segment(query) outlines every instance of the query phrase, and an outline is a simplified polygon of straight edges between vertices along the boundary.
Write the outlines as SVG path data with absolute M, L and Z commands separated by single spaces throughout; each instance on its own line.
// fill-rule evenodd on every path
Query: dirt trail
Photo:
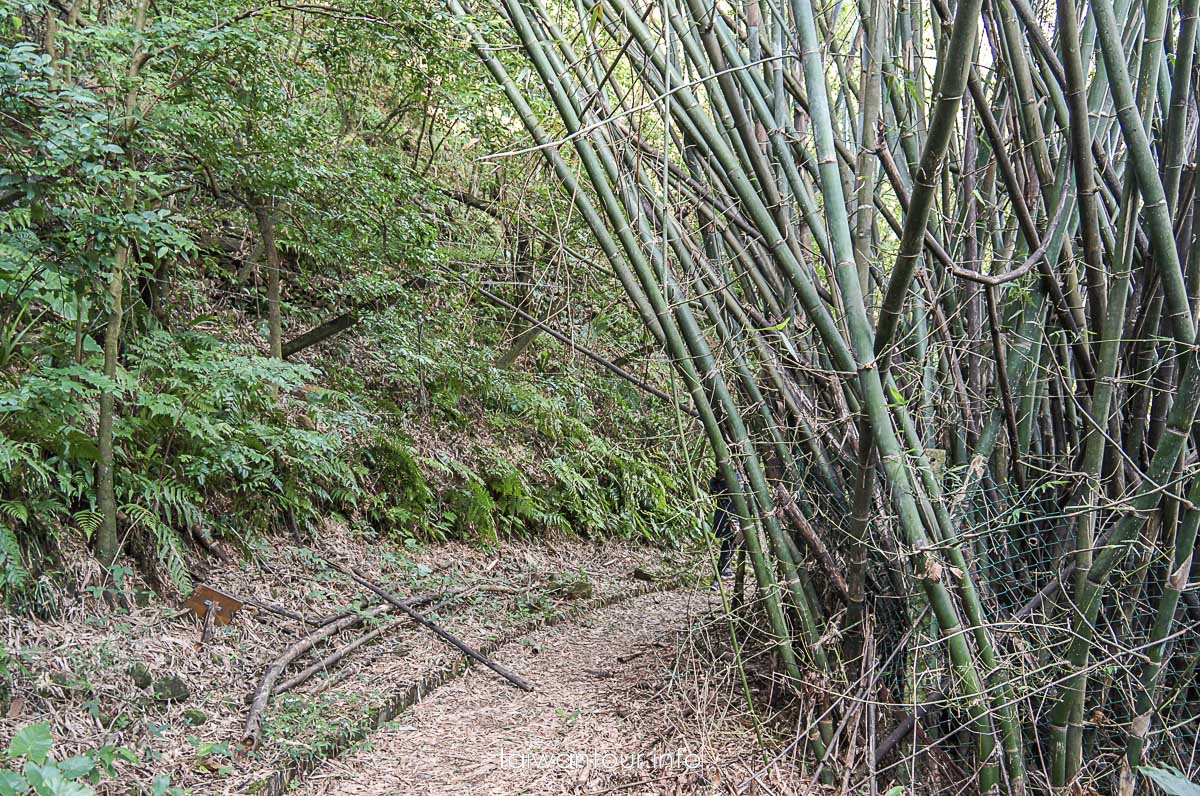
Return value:
M 520 693 L 480 667 L 431 695 L 411 711 L 371 736 L 366 746 L 320 767 L 297 792 L 303 796 L 411 794 L 439 794 L 680 793 L 728 792 L 721 782 L 739 781 L 749 774 L 741 758 L 753 760 L 752 739 L 743 736 L 730 744 L 727 722 L 717 735 L 711 684 L 678 654 L 717 599 L 710 592 L 682 591 L 643 596 L 596 612 L 575 623 L 537 632 L 503 649 L 496 657 L 537 684 L 534 693 Z M 724 694 L 714 704 L 727 704 Z M 740 696 L 731 692 L 729 705 Z

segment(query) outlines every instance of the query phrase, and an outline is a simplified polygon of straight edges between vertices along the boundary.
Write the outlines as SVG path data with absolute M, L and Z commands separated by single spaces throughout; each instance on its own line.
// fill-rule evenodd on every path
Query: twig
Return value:
M 277 604 L 260 598 L 251 597 L 246 599 L 244 603 L 266 611 L 303 624 L 319 627 L 329 622 L 342 617 L 348 614 L 337 614 L 322 618 L 314 618 L 306 617 Z
M 309 696 L 314 696 L 322 693 L 346 680 L 352 674 L 357 670 L 350 667 L 346 667 L 322 682 L 309 692 Z
M 831 583 L 835 588 L 844 603 L 850 604 L 848 587 L 837 563 L 824 543 L 800 510 L 791 494 L 786 488 L 780 487 L 778 491 L 779 497 L 779 505 L 811 550 L 815 553 Z

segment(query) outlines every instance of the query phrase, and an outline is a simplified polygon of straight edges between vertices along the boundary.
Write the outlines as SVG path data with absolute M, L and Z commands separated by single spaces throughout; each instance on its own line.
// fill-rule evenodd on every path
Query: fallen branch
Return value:
M 354 668 L 347 666 L 332 676 L 321 682 L 308 693 L 308 697 L 314 697 L 326 691 L 343 682 L 350 677 L 350 675 L 356 671 Z
M 357 571 L 327 560 L 330 566 L 351 578 L 356 582 L 374 592 L 386 601 L 400 610 L 413 620 L 432 631 L 441 639 L 476 661 L 483 664 L 523 691 L 532 691 L 534 686 L 522 677 L 477 651 L 444 629 L 415 610 L 405 601 L 392 594 Z
M 344 313 L 324 322 L 304 333 L 285 342 L 282 347 L 282 357 L 286 359 L 299 352 L 352 327 L 358 322 L 360 315 L 355 311 Z
M 283 358 L 287 359 L 300 352 L 340 333 L 356 325 L 362 318 L 364 314 L 378 307 L 389 296 L 377 296 L 355 303 L 343 312 L 282 343 L 281 352 Z M 413 277 L 408 279 L 400 286 L 399 290 L 407 289 L 418 281 L 419 277 Z
M 429 694 L 466 672 L 474 661 L 465 654 L 428 672 L 415 683 L 409 684 L 385 700 L 383 704 L 369 713 L 367 723 L 357 723 L 341 735 L 316 749 L 309 749 L 289 759 L 269 776 L 250 785 L 250 790 L 265 796 L 286 796 L 289 787 L 307 775 L 320 763 L 338 756 L 372 732 L 412 707 Z M 502 629 L 498 636 L 484 642 L 481 646 L 485 654 L 491 654 L 536 631 L 576 621 L 592 612 L 638 597 L 680 588 L 684 582 L 682 576 L 649 584 L 640 584 L 631 590 L 608 594 L 573 606 L 565 612 L 531 618 L 514 627 Z M 315 687 L 311 693 L 319 693 L 349 675 L 353 670 L 347 666 L 337 674 Z
M 946 697 L 947 692 L 944 683 L 924 701 L 914 706 L 914 713 L 905 712 L 899 724 L 887 738 L 877 746 L 874 756 L 874 764 L 878 765 L 907 738 L 915 733 L 921 752 L 927 754 L 953 776 L 958 781 L 964 781 L 967 776 L 941 745 L 929 737 L 922 727 L 921 722 L 930 712 L 939 707 L 938 703 Z M 892 697 L 885 685 L 880 685 L 881 698 L 884 703 L 891 701 Z
M 262 717 L 274 689 L 274 685 L 286 667 L 293 661 L 310 650 L 319 641 L 356 626 L 366 619 L 374 619 L 390 612 L 395 604 L 379 606 L 365 614 L 351 614 L 323 625 L 291 645 L 274 661 L 269 665 L 253 697 L 240 742 L 246 748 L 252 748 L 258 740 Z M 436 599 L 442 592 L 433 592 L 411 598 L 403 608 L 410 611 L 409 604 L 420 605 Z
M 355 650 L 395 628 L 406 620 L 397 620 L 374 629 L 343 646 L 320 660 L 299 672 L 273 689 L 272 696 L 276 696 L 291 690 L 306 681 L 314 675 L 320 672 L 327 671 Z
M 395 628 L 407 620 L 397 620 L 374 629 L 343 646 L 299 672 L 273 689 L 272 696 L 278 695 L 291 690 L 303 683 L 319 672 L 327 671 L 357 649 Z M 444 597 L 451 597 L 460 595 L 464 592 L 458 588 L 438 595 Z M 413 600 L 412 605 L 419 604 Z M 423 599 L 420 604 L 425 604 Z
M 318 628 L 347 617 L 357 615 L 361 611 L 378 606 L 378 602 L 373 600 L 364 603 L 359 609 L 342 611 L 315 617 L 311 617 L 300 614 L 274 602 L 256 597 L 250 597 L 243 600 L 244 604 L 287 618 L 302 624 Z
M 347 614 L 339 614 L 321 618 L 314 618 L 306 617 L 270 601 L 254 597 L 243 600 L 245 604 L 253 606 L 257 608 L 300 623 L 319 627 Z

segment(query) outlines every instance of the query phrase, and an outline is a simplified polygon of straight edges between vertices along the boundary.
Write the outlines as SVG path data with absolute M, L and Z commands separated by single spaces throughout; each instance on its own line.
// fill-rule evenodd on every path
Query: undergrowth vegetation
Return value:
M 622 404 L 603 379 L 577 372 L 548 381 L 491 366 L 492 350 L 437 337 L 426 341 L 433 349 L 417 361 L 396 337 L 390 351 L 371 339 L 373 353 L 395 362 L 418 362 L 411 369 L 355 367 L 355 346 L 336 352 L 348 360 L 322 368 L 263 357 L 253 348 L 198 329 L 152 330 L 138 336 L 126 351 L 130 365 L 119 374 L 123 410 L 115 421 L 117 498 L 128 550 L 159 583 L 189 592 L 189 547 L 229 543 L 246 550 L 249 538 L 273 532 L 310 533 L 326 516 L 339 515 L 364 532 L 427 541 L 466 539 L 489 545 L 501 538 L 555 531 L 671 542 L 696 528 L 691 493 L 659 451 L 625 447 L 598 432 L 590 400 L 578 394 L 571 401 L 554 389 L 577 390 L 590 378 L 599 400 Z M 58 364 L 48 357 L 17 358 L 21 369 L 7 371 L 8 385 L 0 395 L 0 507 L 7 520 L 0 528 L 4 584 L 12 606 L 21 602 L 43 573 L 56 571 L 57 542 L 66 534 L 90 538 L 100 521 L 95 499 L 95 403 L 104 378 L 86 363 Z M 444 446 L 429 437 L 450 430 L 458 437 Z M 420 444 L 405 429 L 420 429 Z
M 91 546 L 100 562 L 87 579 L 117 584 L 136 569 L 160 590 L 188 593 L 199 554 L 251 555 L 258 540 L 272 533 L 311 538 L 330 517 L 380 538 L 477 541 L 560 532 L 672 541 L 695 529 L 691 489 L 679 480 L 678 453 L 653 434 L 671 419 L 612 378 L 600 377 L 556 342 L 533 340 L 517 363 L 496 364 L 522 330 L 446 276 L 463 252 L 505 265 L 517 261 L 511 230 L 447 205 L 445 184 L 461 182 L 494 193 L 515 176 L 500 171 L 468 180 L 459 161 L 439 159 L 440 149 L 513 135 L 467 52 L 447 45 L 441 12 L 402 0 L 357 4 L 326 14 L 198 0 L 158 7 L 146 2 L 58 4 L 0 1 L 0 318 L 0 581 L 8 608 L 53 615 L 79 550 Z M 613 342 L 636 346 L 637 326 L 626 318 Z M 303 342 L 332 318 L 338 334 Z M 454 237 L 495 248 L 455 244 Z
M 452 331 L 466 314 L 478 317 L 480 311 L 459 297 L 445 296 L 432 318 L 398 300 L 393 309 L 374 318 L 367 334 L 373 345 L 390 344 L 398 365 L 377 371 L 330 366 L 345 390 L 364 395 L 377 377 L 379 415 L 390 419 L 364 450 L 361 469 L 373 492 L 365 518 L 376 530 L 434 540 L 457 538 L 492 543 L 500 537 L 529 536 L 556 530 L 591 536 L 617 536 L 665 543 L 689 535 L 698 528 L 692 490 L 682 476 L 682 468 L 671 466 L 670 449 L 661 445 L 620 443 L 612 438 L 614 428 L 649 430 L 668 418 L 652 413 L 648 422 L 642 402 L 631 402 L 614 381 L 573 367 L 569 373 L 539 374 L 497 368 L 486 335 L 499 326 L 485 321 L 478 339 L 464 341 Z M 430 434 L 457 439 L 449 448 L 431 439 Z
M 190 589 L 184 544 L 187 539 L 239 538 L 242 534 L 267 532 L 286 513 L 306 519 L 333 504 L 353 500 L 360 492 L 347 442 L 368 426 L 365 411 L 350 400 L 310 385 L 317 374 L 310 367 L 266 359 L 253 352 L 199 332 L 172 334 L 157 330 L 138 339 L 135 366 L 121 374 L 124 411 L 115 423 L 118 503 L 134 545 L 162 578 L 183 592 Z M 11 588 L 25 585 L 29 568 L 41 568 L 59 534 L 77 532 L 89 537 L 100 523 L 94 495 L 94 471 L 98 452 L 89 430 L 94 420 L 98 381 L 86 366 L 31 362 L 17 384 L 0 395 L 0 450 L 6 464 L 0 476 L 6 512 L 15 525 L 5 528 L 5 579 Z M 287 405 L 316 418 L 324 431 L 302 428 L 288 423 Z

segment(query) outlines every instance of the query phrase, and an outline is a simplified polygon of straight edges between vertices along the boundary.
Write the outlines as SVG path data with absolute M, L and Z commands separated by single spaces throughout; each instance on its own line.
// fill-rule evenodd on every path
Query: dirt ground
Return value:
M 530 679 L 537 687 L 530 694 L 517 691 L 480 666 L 430 695 L 409 712 L 377 731 L 354 753 L 325 762 L 295 791 L 302 796 L 349 796 L 495 794 L 677 794 L 754 792 L 797 793 L 796 770 L 790 759 L 766 766 L 749 721 L 744 721 L 744 699 L 729 666 L 710 658 L 712 636 L 721 634 L 720 599 L 713 591 L 688 589 L 638 597 L 588 614 L 579 621 L 544 629 L 502 649 L 495 658 Z

